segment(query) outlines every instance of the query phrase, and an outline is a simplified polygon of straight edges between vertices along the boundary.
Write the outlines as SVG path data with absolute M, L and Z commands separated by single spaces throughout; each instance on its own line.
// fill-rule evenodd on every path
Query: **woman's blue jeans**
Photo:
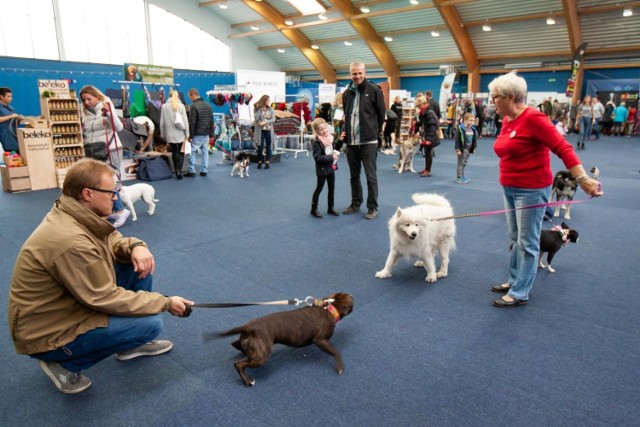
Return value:
M 590 135 L 591 131 L 592 118 L 590 117 L 582 116 L 580 117 L 579 126 L 579 133 L 578 142 L 580 143 L 584 143 L 585 139 Z
M 527 300 L 537 273 L 541 230 L 546 207 L 537 207 L 539 208 L 524 209 L 507 212 L 506 217 L 510 243 L 510 272 L 508 282 L 510 286 L 508 295 L 519 300 Z M 538 189 L 529 189 L 505 186 L 503 189 L 505 210 L 509 210 L 539 204 L 548 203 L 550 194 L 550 187 Z
M 109 321 L 108 326 L 91 330 L 79 336 L 73 341 L 55 350 L 31 355 L 33 357 L 40 360 L 57 362 L 65 369 L 77 373 L 90 367 L 113 354 L 138 347 L 155 339 L 162 332 L 163 323 L 160 315 L 154 315 L 142 317 L 128 317 L 109 315 Z M 116 264 L 116 270 L 117 282 L 119 286 L 132 291 L 152 291 L 152 275 L 139 280 L 132 264 Z

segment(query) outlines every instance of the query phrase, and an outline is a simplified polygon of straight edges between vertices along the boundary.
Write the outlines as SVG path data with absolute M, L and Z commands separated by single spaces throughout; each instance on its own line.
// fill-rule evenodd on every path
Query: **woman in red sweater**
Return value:
M 598 182 L 588 177 L 570 143 L 559 134 L 549 119 L 541 112 L 525 105 L 527 88 L 526 81 L 513 72 L 496 78 L 489 85 L 490 96 L 496 107 L 496 113 L 504 117 L 501 131 L 494 144 L 494 150 L 500 159 L 499 166 L 499 181 L 503 187 L 504 201 L 509 237 L 511 245 L 509 278 L 507 282 L 493 286 L 491 291 L 507 294 L 492 303 L 497 307 L 515 307 L 526 304 L 536 275 L 539 253 L 539 242 L 545 207 L 517 210 L 512 209 L 548 202 L 553 178 L 550 162 L 550 151 L 559 157 L 586 194 L 593 196 L 602 196 Z

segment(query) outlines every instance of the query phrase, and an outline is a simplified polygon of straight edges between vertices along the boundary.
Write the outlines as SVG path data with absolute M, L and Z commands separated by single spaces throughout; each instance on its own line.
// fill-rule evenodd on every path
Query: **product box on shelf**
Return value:
M 16 167 L 23 166 L 22 158 L 18 155 L 9 155 L 3 154 L 3 163 L 8 167 Z
M 24 121 L 23 122 L 27 128 L 31 128 L 38 129 L 47 128 L 48 126 L 47 120 L 45 118 L 37 117 L 25 117 Z

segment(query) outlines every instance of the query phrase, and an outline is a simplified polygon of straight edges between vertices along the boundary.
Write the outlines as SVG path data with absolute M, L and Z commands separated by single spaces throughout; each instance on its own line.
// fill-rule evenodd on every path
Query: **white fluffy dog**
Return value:
M 154 215 L 156 204 L 159 200 L 155 198 L 155 189 L 149 184 L 143 183 L 139 183 L 128 186 L 122 186 L 120 193 L 121 200 L 131 212 L 132 221 L 137 221 L 137 216 L 134 207 L 134 203 L 142 198 L 149 208 L 147 212 L 150 215 Z
M 382 279 L 392 277 L 392 268 L 400 258 L 417 258 L 416 267 L 423 267 L 427 270 L 426 282 L 433 282 L 448 275 L 449 254 L 455 247 L 455 238 L 456 228 L 454 219 L 441 220 L 437 219 L 453 216 L 453 210 L 448 200 L 441 195 L 426 193 L 415 193 L 412 198 L 416 205 L 403 209 L 399 208 L 389 221 L 390 245 L 390 251 L 384 268 L 376 273 L 376 277 Z M 435 257 L 436 253 L 441 257 L 441 264 L 440 269 L 436 274 Z

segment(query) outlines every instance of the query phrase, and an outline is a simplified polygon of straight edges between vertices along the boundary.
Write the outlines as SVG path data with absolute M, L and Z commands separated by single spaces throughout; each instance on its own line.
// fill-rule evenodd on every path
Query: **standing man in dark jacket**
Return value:
M 189 140 L 192 144 L 191 151 L 188 158 L 188 172 L 184 175 L 187 177 L 195 177 L 196 154 L 199 149 L 202 153 L 202 160 L 200 168 L 200 175 L 204 177 L 207 176 L 209 160 L 209 138 L 214 136 L 213 112 L 211 106 L 201 98 L 197 89 L 193 88 L 188 91 L 188 95 L 192 103 L 189 115 Z
M 344 117 L 344 128 L 341 137 L 347 144 L 347 159 L 350 171 L 350 179 L 352 200 L 350 205 L 342 213 L 351 214 L 358 212 L 363 201 L 363 193 L 360 177 L 362 165 L 364 167 L 368 190 L 366 219 L 374 219 L 377 215 L 378 204 L 377 202 L 378 190 L 376 161 L 377 157 L 377 145 L 385 118 L 386 107 L 382 91 L 377 85 L 368 81 L 365 76 L 365 65 L 361 62 L 352 62 L 350 66 L 350 73 L 352 81 L 343 93 Z

